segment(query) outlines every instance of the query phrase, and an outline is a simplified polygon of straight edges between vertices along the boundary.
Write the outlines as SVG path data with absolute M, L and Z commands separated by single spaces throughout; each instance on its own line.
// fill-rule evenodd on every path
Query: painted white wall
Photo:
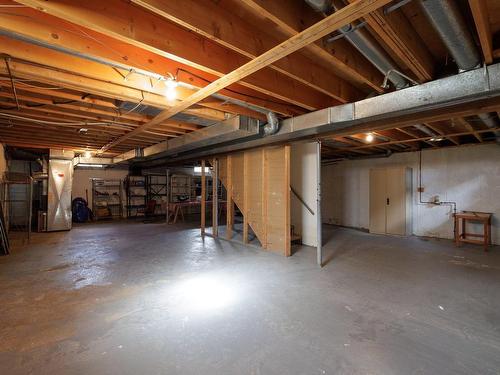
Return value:
M 316 212 L 317 198 L 317 172 L 316 143 L 299 143 L 291 145 L 291 172 L 290 177 L 291 185 L 313 211 Z M 301 235 L 303 244 L 311 246 L 317 246 L 317 220 L 315 215 L 312 215 L 293 193 L 290 194 L 291 204 L 291 223 L 294 227 L 296 233 Z
M 86 199 L 86 189 L 88 192 L 88 206 L 92 209 L 92 178 L 111 179 L 119 179 L 123 181 L 128 174 L 128 170 L 119 169 L 115 169 L 79 168 L 75 168 L 73 178 L 72 195 L 72 199 L 79 197 Z M 126 204 L 126 198 L 125 189 L 122 187 L 122 201 L 124 207 Z M 125 208 L 123 211 L 125 216 Z
M 412 209 L 413 235 L 446 238 L 453 238 L 453 230 L 452 207 L 443 205 L 439 206 L 419 203 L 418 182 L 418 152 L 396 154 L 388 158 L 351 161 L 344 161 L 337 164 L 322 167 L 322 222 L 366 229 L 369 227 L 369 169 L 377 167 L 404 166 L 413 168 L 413 205 Z M 492 239 L 495 244 L 500 244 L 500 146 L 493 144 L 485 145 L 422 151 L 422 186 L 426 189 L 422 194 L 422 201 L 428 201 L 438 194 L 440 201 L 457 201 L 457 211 L 468 210 L 493 212 Z M 476 232 L 483 227 L 473 225 L 470 230 Z

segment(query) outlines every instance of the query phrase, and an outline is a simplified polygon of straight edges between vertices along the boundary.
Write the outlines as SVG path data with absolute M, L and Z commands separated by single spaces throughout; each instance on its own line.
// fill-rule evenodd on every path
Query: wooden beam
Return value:
M 476 131 L 473 127 L 468 121 L 463 118 L 458 117 L 451 120 L 461 125 L 470 131 L 471 131 L 475 138 L 481 143 L 483 142 L 483 141 L 481 137 Z
M 265 148 L 261 148 L 262 168 L 262 193 L 261 197 L 262 205 L 262 221 L 263 225 L 262 232 L 261 244 L 264 249 L 268 249 L 268 226 L 269 228 L 268 210 L 269 204 L 268 200 L 269 178 L 269 165 L 267 153 Z
M 438 123 L 435 124 L 431 123 L 425 123 L 422 125 L 424 125 L 431 129 L 441 136 L 445 136 L 446 134 L 446 132 L 442 129 Z M 456 145 L 460 145 L 459 139 L 455 137 L 446 137 Z
M 164 18 L 216 42 L 251 59 L 256 57 L 280 43 L 287 38 L 277 38 L 275 33 L 266 32 L 265 28 L 250 24 L 243 16 L 239 16 L 236 12 L 231 12 L 232 7 L 226 7 L 222 4 L 206 1 L 185 0 L 181 1 L 143 0 L 131 0 L 135 3 Z M 305 54 L 300 52 L 277 61 L 270 67 L 285 75 L 290 77 L 343 103 L 354 101 L 363 95 L 349 83 L 335 75 L 333 70 L 325 68 Z
M 69 103 L 59 102 L 41 97 L 26 95 L 22 90 L 17 90 L 17 96 L 19 101 L 38 104 L 41 106 L 35 107 L 31 107 L 26 104 L 22 108 L 37 110 L 51 110 L 58 109 L 62 110 L 64 115 L 64 110 L 68 110 L 66 113 L 70 116 L 74 115 L 80 117 L 89 118 L 99 120 L 107 121 L 111 124 L 122 124 L 134 127 L 148 121 L 153 117 L 134 113 L 122 113 L 115 110 L 111 111 L 99 108 L 83 106 L 78 103 Z M 161 128 L 176 134 L 183 134 L 202 128 L 199 125 L 179 122 L 174 120 L 161 124 Z M 13 98 L 12 94 L 0 91 L 0 98 Z
M 243 217 L 243 232 L 242 239 L 245 244 L 249 242 L 249 218 L 248 220 L 249 212 L 249 187 L 248 164 L 248 153 L 244 151 L 243 156 L 243 213 L 242 211 Z
M 469 0 L 469 4 L 472 12 L 476 28 L 479 38 L 483 54 L 486 64 L 491 64 L 493 61 L 493 46 L 492 35 L 488 11 L 487 4 L 485 0 Z
M 285 170 L 284 193 L 285 215 L 285 234 L 284 232 L 285 243 L 284 256 L 291 256 L 291 218 L 290 181 L 290 152 L 291 148 L 290 145 L 285 145 L 284 148 L 285 158 L 285 164 L 284 166 Z
M 145 71 L 155 73 L 163 76 L 169 73 L 175 75 L 178 81 L 201 88 L 219 77 L 159 55 L 87 29 L 83 33 L 70 31 L 67 23 L 57 18 L 30 8 L 14 8 L 7 12 L 0 13 L 0 29 L 23 37 L 25 41 L 30 41 L 60 49 L 69 53 L 76 53 L 91 59 L 97 59 L 122 66 L 129 70 Z M 232 90 L 225 90 L 221 93 L 229 97 L 247 102 L 254 105 L 288 116 L 299 114 L 298 109 L 285 103 L 280 103 L 274 98 L 240 85 L 233 85 Z M 255 117 L 255 115 L 240 112 L 244 108 L 225 103 L 224 110 L 228 112 L 242 114 Z M 237 107 L 238 111 L 234 112 Z
M 375 91 L 380 93 L 384 90 L 380 87 L 383 77 L 379 71 L 346 41 L 342 40 L 338 40 L 333 47 L 325 44 L 319 40 L 305 47 L 305 52 L 311 55 L 320 64 L 327 68 L 334 68 L 340 76 L 349 81 L 367 93 Z M 275 24 L 276 31 L 281 33 L 287 37 L 292 37 L 317 22 L 321 19 L 320 15 L 315 12 L 302 0 L 277 1 L 261 0 L 240 0 L 240 2 L 245 4 L 255 15 L 261 18 L 261 22 L 265 24 L 270 20 Z
M 27 78 L 33 80 L 115 99 L 126 100 L 136 103 L 141 103 L 154 106 L 158 108 L 167 108 L 175 103 L 167 101 L 164 94 L 165 88 L 165 83 L 137 74 L 133 74 L 124 79 L 128 71 L 121 71 L 105 65 L 90 61 L 86 61 L 82 65 L 82 59 L 59 52 L 0 36 L 0 43 L 3 52 L 13 58 L 9 63 L 12 73 L 17 78 Z M 214 121 L 219 121 L 225 118 L 224 112 L 211 108 L 210 112 L 196 111 L 198 116 L 205 116 Z M 182 87 L 177 87 L 178 100 L 186 98 L 196 91 Z M 8 71 L 4 60 L 0 58 L 0 74 L 8 75 Z M 211 100 L 209 106 L 212 107 L 215 100 Z M 201 100 L 200 105 L 205 104 Z
M 206 165 L 205 160 L 202 160 L 201 163 L 201 218 L 200 222 L 201 234 L 203 236 L 205 235 L 206 217 L 206 178 L 205 171 Z
M 443 138 L 456 137 L 466 135 L 470 135 L 474 133 L 470 131 L 466 131 L 468 132 L 463 132 L 448 134 L 443 135 Z M 434 137 L 428 136 L 424 137 L 420 137 L 404 141 L 405 142 L 413 142 L 424 141 L 432 139 Z M 479 134 L 487 132 L 492 132 L 500 130 L 500 127 L 492 129 L 485 129 L 474 131 Z M 392 144 L 402 143 L 403 141 L 389 141 L 387 142 L 380 143 L 375 146 L 391 145 Z M 370 148 L 375 145 L 362 145 L 360 146 L 352 147 L 351 150 L 356 149 L 361 149 Z M 343 149 L 336 149 L 340 151 Z
M 72 0 L 45 1 L 41 0 L 19 0 L 18 2 L 62 19 L 114 38 L 121 41 L 135 46 L 214 75 L 220 77 L 227 74 L 248 62 L 249 58 L 228 49 L 211 40 L 207 40 L 189 31 L 163 19 L 141 8 L 119 0 L 87 0 L 76 3 Z M 291 78 L 270 69 L 266 69 L 251 76 L 242 77 L 242 85 L 309 110 L 327 107 L 339 102 Z
M 429 81 L 433 78 L 434 66 L 434 61 L 428 49 L 426 48 L 424 43 L 406 18 L 402 12 L 395 12 L 385 15 L 380 9 L 364 17 L 371 31 L 383 42 L 384 42 L 397 58 L 410 69 L 417 79 L 421 82 Z M 349 0 L 350 4 L 356 0 Z
M 234 203 L 232 197 L 232 156 L 228 155 L 226 158 L 226 175 L 227 173 L 226 180 L 226 239 L 231 240 L 233 236 L 234 214 Z
M 106 151 L 107 149 L 136 134 L 158 123 L 163 121 L 180 112 L 201 100 L 217 92 L 223 88 L 244 78 L 288 55 L 308 45 L 318 39 L 364 15 L 390 2 L 390 0 L 358 0 L 357 2 L 349 5 L 300 33 L 296 35 L 261 55 L 195 93 L 177 105 L 170 109 L 165 110 L 149 122 L 111 143 L 103 147 L 102 151 Z
M 212 169 L 213 167 L 212 174 L 212 234 L 214 237 L 218 237 L 218 205 L 219 207 L 218 200 L 218 186 L 219 182 L 218 175 L 219 171 L 218 164 L 218 159 L 214 158 L 212 162 Z

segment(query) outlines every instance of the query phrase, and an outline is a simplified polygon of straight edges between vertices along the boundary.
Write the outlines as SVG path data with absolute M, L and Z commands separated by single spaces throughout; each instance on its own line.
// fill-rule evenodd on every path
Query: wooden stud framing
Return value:
M 234 203 L 232 197 L 233 192 L 232 191 L 232 158 L 230 154 L 226 158 L 226 237 L 228 240 L 232 239 L 233 234 L 234 216 Z
M 218 208 L 219 206 L 218 201 L 218 183 L 219 185 L 218 174 L 219 170 L 218 165 L 218 159 L 214 158 L 212 162 L 212 220 L 212 234 L 214 237 L 218 237 Z
M 482 49 L 483 54 L 486 64 L 491 64 L 493 61 L 493 44 L 488 11 L 486 1 L 484 0 L 469 0 L 469 4 L 471 9 Z
M 285 218 L 285 256 L 291 256 L 291 223 L 290 192 L 290 152 L 291 148 L 290 145 L 284 146 L 285 173 L 284 190 Z
M 243 79 L 248 76 L 304 47 L 335 30 L 369 13 L 390 2 L 392 0 L 358 0 L 357 2 L 349 5 L 312 26 L 300 33 L 292 37 L 222 77 L 196 92 L 178 104 L 169 109 L 163 111 L 148 123 L 144 124 L 125 135 L 104 146 L 101 151 L 105 151 L 110 148 L 132 136 L 160 123 L 224 88 Z
M 248 232 L 249 228 L 248 213 L 249 209 L 248 192 L 249 186 L 248 177 L 248 153 L 245 152 L 243 158 L 243 193 L 244 197 L 243 210 L 243 242 L 248 244 Z
M 201 217 L 200 225 L 201 229 L 201 235 L 203 236 L 205 235 L 206 219 L 206 176 L 205 172 L 206 164 L 205 160 L 202 160 L 201 163 Z

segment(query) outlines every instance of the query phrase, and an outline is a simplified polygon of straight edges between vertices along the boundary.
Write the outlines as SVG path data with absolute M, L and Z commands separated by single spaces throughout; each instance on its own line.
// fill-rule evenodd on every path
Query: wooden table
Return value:
M 482 244 L 486 252 L 491 242 L 491 223 L 492 213 L 469 211 L 463 211 L 460 213 L 455 214 L 455 226 L 456 230 L 455 235 L 455 240 L 457 247 L 464 243 Z M 467 233 L 466 228 L 466 222 L 474 222 L 483 224 L 483 234 L 479 234 Z
M 186 201 L 184 202 L 172 202 L 168 203 L 168 207 L 166 211 L 168 214 L 166 220 L 168 224 L 175 224 L 180 216 L 184 222 L 184 207 L 194 207 L 201 206 L 201 201 Z M 226 201 L 219 200 L 219 214 L 225 208 Z M 206 206 L 211 207 L 213 201 L 206 201 Z

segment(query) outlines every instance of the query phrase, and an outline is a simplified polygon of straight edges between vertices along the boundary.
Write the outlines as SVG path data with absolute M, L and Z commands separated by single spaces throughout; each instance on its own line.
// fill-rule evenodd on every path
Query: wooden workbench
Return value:
M 487 251 L 488 247 L 491 243 L 491 223 L 492 213 L 468 211 L 463 211 L 460 213 L 455 214 L 455 226 L 456 230 L 455 235 L 455 241 L 457 246 L 460 246 L 462 242 L 483 245 L 485 251 Z M 479 234 L 467 233 L 466 228 L 467 222 L 483 223 L 483 234 Z
M 167 224 L 175 224 L 180 216 L 184 222 L 184 208 L 189 207 L 196 207 L 201 206 L 201 201 L 186 201 L 184 202 L 172 202 L 168 203 L 168 209 L 165 211 L 168 212 Z M 219 200 L 219 212 L 224 209 L 226 202 Z M 205 201 L 205 205 L 210 207 L 212 205 L 212 201 Z

